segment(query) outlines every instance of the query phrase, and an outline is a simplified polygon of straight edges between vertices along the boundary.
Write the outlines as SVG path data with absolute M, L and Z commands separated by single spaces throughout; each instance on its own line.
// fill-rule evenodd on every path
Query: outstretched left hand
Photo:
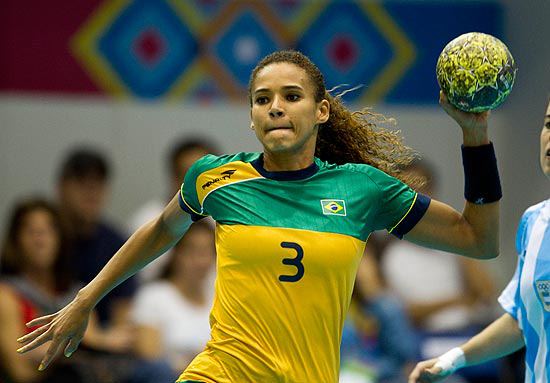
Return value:
M 83 307 L 79 303 L 76 298 L 57 313 L 37 318 L 27 323 L 27 327 L 41 326 L 30 333 L 18 339 L 18 342 L 24 345 L 16 351 L 20 353 L 24 353 L 34 349 L 47 342 L 52 341 L 38 368 L 41 371 L 47 367 L 63 347 L 65 356 L 69 357 L 78 347 L 83 337 L 88 324 L 91 308 Z

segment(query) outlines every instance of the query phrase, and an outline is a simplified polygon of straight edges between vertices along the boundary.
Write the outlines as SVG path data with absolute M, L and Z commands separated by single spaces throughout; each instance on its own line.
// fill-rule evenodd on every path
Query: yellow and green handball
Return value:
M 472 32 L 461 35 L 448 43 L 439 56 L 436 67 L 437 81 L 451 103 L 459 109 L 469 112 L 480 112 L 496 108 L 504 101 L 511 91 L 514 83 L 517 68 L 514 60 L 505 44 L 493 36 L 477 32 Z

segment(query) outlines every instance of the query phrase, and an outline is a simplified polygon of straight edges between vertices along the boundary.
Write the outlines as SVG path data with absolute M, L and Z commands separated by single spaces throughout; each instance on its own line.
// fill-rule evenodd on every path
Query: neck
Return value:
M 294 171 L 304 169 L 312 164 L 314 160 L 314 153 L 309 151 L 307 153 L 293 154 L 289 154 L 285 153 L 283 154 L 270 152 L 264 149 L 263 162 L 263 166 L 266 171 Z
M 97 227 L 97 222 L 93 222 L 83 219 L 78 215 L 74 213 L 67 209 L 62 211 L 65 222 L 69 233 L 74 234 L 78 236 L 82 236 L 86 237 L 94 233 L 94 231 Z

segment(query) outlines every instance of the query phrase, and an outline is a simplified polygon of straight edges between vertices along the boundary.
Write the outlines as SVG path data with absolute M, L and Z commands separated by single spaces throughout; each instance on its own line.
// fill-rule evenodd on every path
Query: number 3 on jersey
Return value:
M 292 242 L 282 242 L 280 245 L 282 248 L 295 250 L 297 256 L 293 258 L 285 258 L 281 261 L 284 265 L 288 265 L 296 267 L 296 273 L 293 275 L 280 275 L 278 279 L 282 282 L 297 282 L 303 277 L 304 273 L 304 266 L 302 260 L 304 255 L 303 248 L 299 244 Z

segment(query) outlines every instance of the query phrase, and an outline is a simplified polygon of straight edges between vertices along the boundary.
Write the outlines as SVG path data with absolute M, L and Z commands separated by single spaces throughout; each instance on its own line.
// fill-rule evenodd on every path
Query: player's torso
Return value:
M 357 193 L 353 180 L 337 171 L 322 169 L 306 179 L 277 180 L 259 176 L 255 169 L 248 163 L 232 163 L 198 177 L 199 196 L 204 190 L 203 209 L 217 221 L 216 240 L 218 254 L 216 296 L 211 319 L 213 339 L 207 348 L 218 355 L 232 354 L 249 365 L 246 370 L 240 370 L 239 363 L 233 365 L 226 357 L 224 364 L 232 377 L 247 373 L 246 380 L 262 379 L 268 370 L 279 381 L 307 382 L 314 376 L 321 381 L 336 381 L 339 361 L 338 353 L 340 337 L 353 286 L 356 270 L 369 232 L 369 214 L 373 215 L 377 208 L 373 203 L 370 209 L 364 193 Z
M 204 159 L 205 164 L 192 170 L 193 176 L 187 177 L 182 192 L 182 203 L 196 214 L 211 215 L 216 221 L 217 271 L 216 296 L 211 316 L 212 338 L 206 349 L 183 374 L 181 378 L 210 381 L 209 376 L 216 382 L 245 381 L 296 382 L 337 382 L 341 332 L 350 300 L 357 267 L 370 231 L 397 223 L 411 205 L 415 193 L 407 192 L 406 198 L 401 198 L 402 187 L 366 165 L 329 165 L 316 159 L 313 165 L 303 171 L 270 173 L 264 170 L 249 153 L 229 157 Z M 383 205 L 390 214 L 379 214 Z M 391 202 L 382 203 L 389 194 Z

